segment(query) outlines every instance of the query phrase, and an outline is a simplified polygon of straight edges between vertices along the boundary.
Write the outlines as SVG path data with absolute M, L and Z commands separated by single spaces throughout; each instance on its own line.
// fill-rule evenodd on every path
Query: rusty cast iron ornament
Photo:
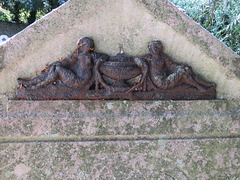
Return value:
M 163 53 L 163 44 L 159 41 L 154 41 L 148 44 L 149 54 L 137 57 L 125 55 L 120 47 L 120 53 L 115 56 L 110 56 L 103 54 L 94 51 L 94 43 L 92 39 L 85 37 L 79 41 L 76 51 L 70 56 L 61 61 L 55 62 L 45 68 L 40 75 L 30 80 L 19 78 L 17 79 L 19 86 L 17 90 L 17 95 L 18 99 L 44 100 L 51 99 L 115 99 L 146 100 L 169 99 L 175 100 L 184 99 L 214 99 L 216 96 L 216 85 L 205 81 L 195 75 L 189 66 L 178 64 L 171 61 L 168 56 Z

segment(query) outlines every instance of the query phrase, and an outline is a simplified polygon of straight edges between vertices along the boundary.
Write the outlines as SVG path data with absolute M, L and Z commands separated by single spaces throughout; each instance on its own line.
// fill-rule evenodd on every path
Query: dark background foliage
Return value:
M 7 21 L 13 21 L 19 23 L 26 23 L 30 24 L 55 8 L 66 2 L 68 0 L 0 0 L 0 20 Z
M 240 0 L 169 0 L 173 3 L 179 7 L 185 10 L 186 14 L 190 16 L 194 20 L 200 24 L 204 27 L 221 41 L 231 48 L 234 51 L 240 55 Z M 68 0 L 0 0 L 0 20 L 5 21 L 12 21 L 20 23 L 26 23 L 30 24 L 55 8 L 66 2 Z

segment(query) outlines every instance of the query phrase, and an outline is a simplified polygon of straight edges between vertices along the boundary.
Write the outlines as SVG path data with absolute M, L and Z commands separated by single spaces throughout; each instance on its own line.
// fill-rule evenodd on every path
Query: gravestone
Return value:
M 226 179 L 238 179 L 240 174 L 239 167 L 240 159 L 238 151 L 239 147 L 240 127 L 239 123 L 240 115 L 240 85 L 239 56 L 233 52 L 204 29 L 166 0 L 125 0 L 121 1 L 105 0 L 101 1 L 91 0 L 70 0 L 30 26 L 0 46 L 0 99 L 0 179 L 93 179 L 97 178 L 110 179 Z M 95 42 L 97 51 L 114 57 L 119 51 L 119 46 L 123 47 L 125 53 L 131 56 L 136 56 L 148 53 L 147 43 L 158 39 L 164 44 L 164 52 L 175 62 L 189 65 L 197 75 L 205 80 L 216 83 L 217 100 L 180 100 L 176 101 L 168 100 L 82 100 L 34 101 L 17 100 L 16 91 L 18 86 L 17 77 L 36 77 L 35 71 L 40 71 L 46 66 L 73 53 L 80 38 L 86 36 L 91 37 Z

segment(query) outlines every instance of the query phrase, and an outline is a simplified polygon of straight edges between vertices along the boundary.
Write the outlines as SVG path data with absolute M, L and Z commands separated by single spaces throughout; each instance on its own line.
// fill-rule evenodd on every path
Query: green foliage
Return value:
M 45 14 L 52 10 L 53 9 L 66 2 L 68 0 L 0 0 L 0 20 L 5 21 L 13 21 L 23 23 L 28 23 L 30 24 L 36 20 L 40 18 Z
M 11 21 L 13 16 L 13 15 L 9 10 L 5 10 L 0 7 L 0 20 L 5 21 Z
M 240 55 L 240 0 L 169 0 L 179 7 L 185 10 L 188 15 L 194 20 L 199 23 L 224 43 Z

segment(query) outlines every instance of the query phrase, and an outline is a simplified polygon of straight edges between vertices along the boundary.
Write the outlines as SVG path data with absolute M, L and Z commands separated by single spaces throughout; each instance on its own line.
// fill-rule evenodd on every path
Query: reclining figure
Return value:
M 93 40 L 87 37 L 85 37 L 81 39 L 80 38 L 76 52 L 74 52 L 72 56 L 61 61 L 55 62 L 50 65 L 44 70 L 43 69 L 42 74 L 31 80 L 27 80 L 19 78 L 17 80 L 18 84 L 22 84 L 23 87 L 27 89 L 38 89 L 42 87 L 45 87 L 50 84 L 55 84 L 58 80 L 68 87 L 77 89 L 82 88 L 88 89 L 95 81 L 97 90 L 99 81 L 103 86 L 107 88 L 107 86 L 104 82 L 100 75 L 99 70 L 99 66 L 107 60 L 108 56 L 93 51 L 94 45 Z

